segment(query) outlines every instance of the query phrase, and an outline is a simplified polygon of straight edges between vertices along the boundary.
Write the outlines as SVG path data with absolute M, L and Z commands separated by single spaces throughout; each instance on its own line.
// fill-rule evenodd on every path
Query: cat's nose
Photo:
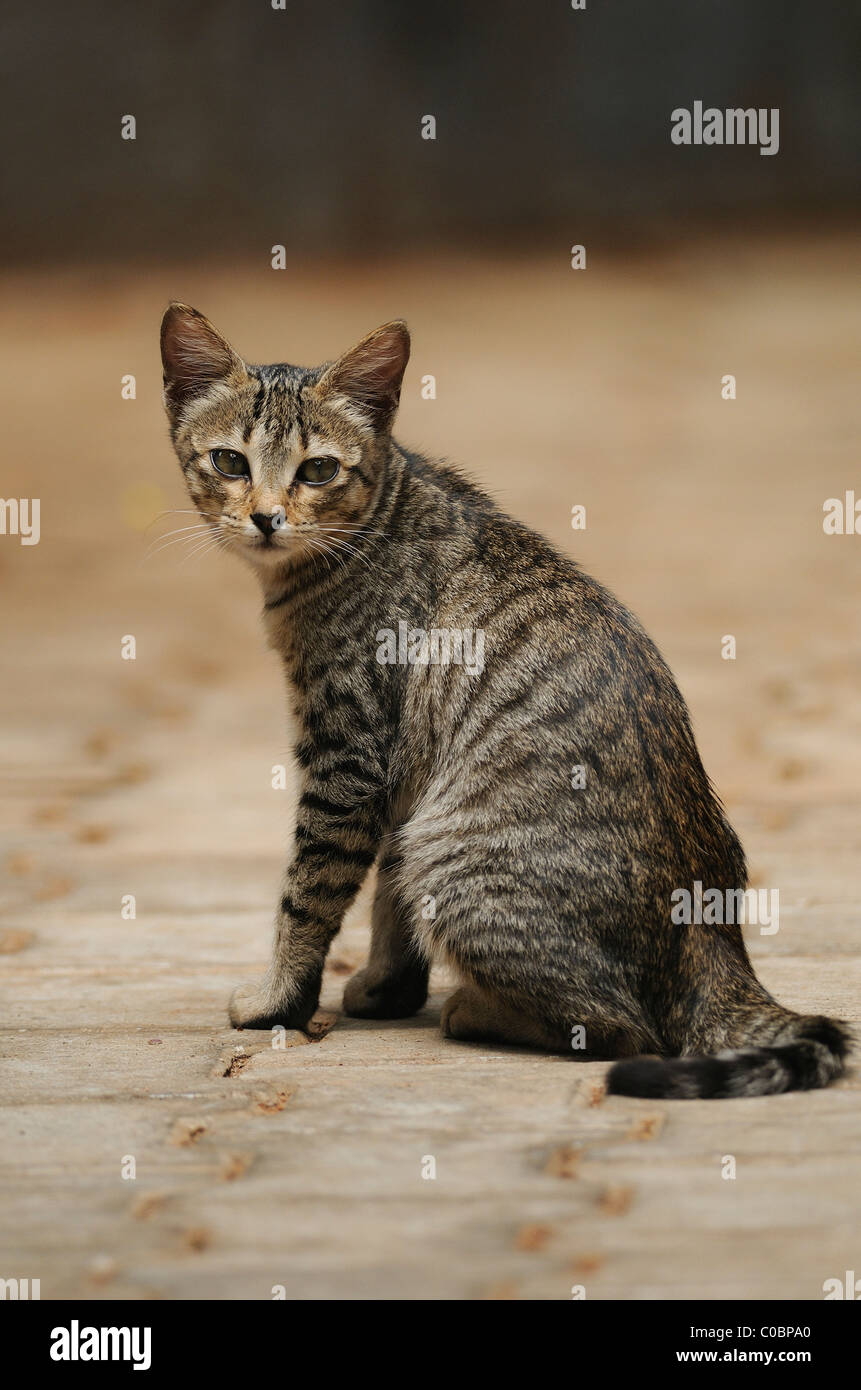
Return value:
M 279 527 L 280 519 L 280 513 L 276 512 L 271 514 L 259 513 L 251 514 L 251 520 L 264 536 L 268 537 Z

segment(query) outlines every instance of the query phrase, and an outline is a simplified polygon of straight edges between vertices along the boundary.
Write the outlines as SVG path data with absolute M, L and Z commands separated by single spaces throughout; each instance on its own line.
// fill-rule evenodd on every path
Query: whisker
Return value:
M 325 534 L 323 539 L 333 546 L 347 554 L 354 555 L 362 561 L 369 569 L 372 569 L 372 565 L 366 556 L 359 550 L 342 539 Z
M 368 535 L 358 530 L 351 530 L 344 527 L 322 524 L 319 528 L 319 533 L 334 544 L 340 545 L 351 549 L 362 558 L 369 568 L 373 568 L 367 557 L 362 554 L 357 547 L 350 547 L 350 541 L 357 540 L 360 535 Z M 368 547 L 375 548 L 382 544 L 382 540 L 367 540 Z M 384 535 L 383 531 L 377 534 Z M 349 540 L 343 538 L 349 536 Z
M 204 532 L 209 532 L 211 528 L 207 525 L 180 528 L 180 532 L 174 532 L 162 537 L 155 538 L 144 555 L 143 560 L 151 558 L 162 550 L 171 546 L 196 537 Z
M 181 563 L 181 567 L 189 562 L 192 558 L 199 557 L 201 558 L 216 549 L 222 548 L 222 539 L 220 535 L 216 534 L 206 538 L 186 554 Z
M 341 534 L 356 539 L 363 537 L 369 538 L 369 544 L 380 544 L 379 540 L 370 540 L 370 537 L 375 536 L 384 537 L 386 533 L 382 531 L 369 532 L 359 528 L 344 527 L 326 523 L 321 523 L 318 528 L 322 531 Z
M 153 538 L 151 543 L 156 544 L 159 540 L 163 540 L 175 535 L 197 529 L 201 529 L 201 527 L 208 524 L 200 522 L 190 525 L 181 527 L 165 533 L 161 536 Z
M 155 516 L 147 525 L 146 530 L 148 530 L 160 520 L 167 516 L 192 514 L 200 516 L 201 514 L 197 507 L 181 509 L 180 508 L 170 509 L 166 509 Z
M 328 567 L 331 573 L 331 564 L 328 552 L 325 547 L 321 545 L 311 537 L 304 535 L 303 538 L 310 546 L 313 550 L 319 552 L 327 561 Z
M 139 567 L 153 559 L 159 554 L 172 547 L 188 543 L 193 543 L 201 539 L 204 532 L 209 532 L 209 527 L 196 527 L 190 529 L 189 533 L 159 540 L 149 548 L 139 561 Z
M 333 558 L 337 562 L 344 563 L 345 559 L 339 552 L 339 548 L 333 539 L 319 535 L 315 537 L 317 545 L 322 548 L 325 553 Z
M 323 522 L 319 524 L 321 529 L 343 532 L 344 534 L 356 536 L 364 535 L 369 537 L 374 536 L 385 537 L 388 533 L 381 528 L 368 529 L 360 525 L 344 524 L 332 524 Z
M 211 541 L 215 545 L 225 545 L 225 538 L 221 531 L 210 531 L 210 535 L 204 535 L 203 539 L 194 545 L 186 554 L 185 559 L 189 559 L 192 555 L 197 555 L 207 549 L 207 542 Z

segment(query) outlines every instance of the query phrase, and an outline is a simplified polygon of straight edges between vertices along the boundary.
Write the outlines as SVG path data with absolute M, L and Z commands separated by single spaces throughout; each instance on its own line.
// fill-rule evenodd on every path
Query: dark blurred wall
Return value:
M 3 243 L 8 259 L 62 262 L 134 255 L 258 255 L 275 242 L 304 254 L 527 240 L 532 245 L 557 234 L 584 241 L 598 229 L 609 239 L 669 233 L 699 219 L 719 227 L 725 214 L 841 213 L 857 199 L 859 5 L 790 0 L 588 0 L 585 11 L 572 11 L 569 0 L 435 0 L 426 4 L 380 0 L 286 0 L 286 10 L 272 10 L 270 0 L 34 1 L 7 5 L 2 25 Z M 670 143 L 670 111 L 699 99 L 711 106 L 780 107 L 780 153 L 768 159 L 749 147 L 678 148 Z M 119 138 L 124 114 L 137 117 L 136 141 Z M 420 119 L 436 116 L 437 141 L 421 140 Z

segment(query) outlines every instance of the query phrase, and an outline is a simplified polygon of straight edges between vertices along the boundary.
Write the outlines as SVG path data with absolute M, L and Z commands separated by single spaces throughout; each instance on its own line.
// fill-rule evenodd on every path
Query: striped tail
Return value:
M 608 1073 L 607 1093 L 652 1098 L 725 1098 L 759 1096 L 824 1087 L 843 1073 L 852 1038 L 847 1025 L 824 1016 L 803 1016 L 779 1009 L 781 1024 L 775 1042 L 719 1052 L 715 1055 L 671 1058 L 635 1057 L 615 1062 Z

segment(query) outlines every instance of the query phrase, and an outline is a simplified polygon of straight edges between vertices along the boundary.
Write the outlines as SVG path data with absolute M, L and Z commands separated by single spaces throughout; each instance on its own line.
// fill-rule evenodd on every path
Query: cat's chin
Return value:
M 297 543 L 273 544 L 252 544 L 241 542 L 233 547 L 244 559 L 255 567 L 265 571 L 281 568 L 294 562 L 303 552 L 304 547 Z

